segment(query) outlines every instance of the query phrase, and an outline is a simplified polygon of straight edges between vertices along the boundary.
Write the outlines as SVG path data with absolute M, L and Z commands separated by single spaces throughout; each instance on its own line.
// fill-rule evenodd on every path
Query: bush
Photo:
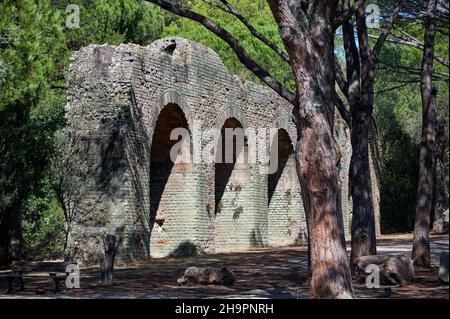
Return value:
M 55 197 L 49 196 L 42 197 L 32 196 L 24 206 L 22 214 L 23 218 L 22 222 L 24 239 L 26 252 L 28 258 L 37 259 L 50 259 L 63 257 L 65 233 L 65 224 L 63 212 Z

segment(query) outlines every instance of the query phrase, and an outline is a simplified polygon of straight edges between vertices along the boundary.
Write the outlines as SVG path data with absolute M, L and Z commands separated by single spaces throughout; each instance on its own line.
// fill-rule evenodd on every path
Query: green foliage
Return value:
M 403 98 L 395 93 L 391 93 L 389 98 L 379 98 L 377 102 L 377 119 L 382 132 L 382 142 L 383 162 L 380 181 L 381 183 L 381 201 L 380 205 L 381 215 L 381 227 L 383 233 L 412 231 L 414 222 L 418 177 L 419 144 L 416 138 L 417 133 L 412 130 L 413 126 L 419 124 L 406 114 L 414 113 L 410 108 L 411 104 L 401 104 L 397 102 Z M 406 119 L 410 120 L 409 124 L 405 124 Z M 418 126 L 415 131 L 420 131 Z
M 64 11 L 69 4 L 79 6 L 79 28 L 66 28 L 66 35 L 68 47 L 72 49 L 77 50 L 81 47 L 91 44 L 100 44 L 107 43 L 113 45 L 124 43 L 148 44 L 158 38 L 162 31 L 164 26 L 164 15 L 160 8 L 144 0 L 52 0 L 53 5 L 58 9 Z M 64 14 L 65 18 L 70 17 L 71 11 Z
M 1 221 L 7 220 L 4 215 L 10 207 L 21 207 L 21 212 L 12 212 L 17 214 L 21 213 L 24 227 L 35 225 L 33 231 L 46 227 L 45 222 L 41 223 L 30 221 L 28 211 L 28 201 L 40 187 L 40 182 L 45 178 L 46 166 L 53 150 L 52 136 L 54 130 L 64 125 L 63 108 L 65 101 L 65 93 L 60 90 L 51 90 L 52 86 L 61 86 L 64 81 L 64 73 L 70 53 L 67 49 L 63 26 L 61 22 L 61 13 L 52 9 L 49 1 L 18 0 L 20 1 L 3 1 L 0 6 L 0 34 L 5 40 L 0 45 L 0 121 L 0 203 Z M 29 228 L 25 228 L 24 238 L 30 240 L 28 248 L 43 247 L 44 243 L 37 237 L 30 237 Z M 0 246 L 5 247 L 8 239 L 2 236 Z M 45 254 L 51 253 L 54 246 L 50 245 Z M 47 215 L 46 210 L 42 210 L 40 216 Z M 47 232 L 43 236 L 51 240 Z M 3 232 L 7 225 L 2 225 Z M 56 224 L 52 222 L 47 226 Z
M 229 190 L 231 191 L 240 192 L 242 189 L 242 185 L 238 183 L 234 184 L 235 183 L 230 183 L 229 186 Z
M 269 48 L 254 37 L 241 22 L 231 15 L 212 7 L 201 0 L 188 1 L 188 7 L 192 10 L 210 18 L 224 28 L 239 40 L 240 44 L 245 48 L 249 55 L 264 67 L 277 79 L 291 89 L 294 90 L 293 76 L 289 65 L 285 62 Z M 240 63 L 234 52 L 226 43 L 200 24 L 187 19 L 182 18 L 171 23 L 164 31 L 164 36 L 177 36 L 196 41 L 209 47 L 219 54 L 225 65 L 232 73 L 259 83 L 260 81 L 247 69 Z M 230 2 L 243 16 L 247 18 L 260 33 L 273 42 L 280 48 L 284 48 L 281 38 L 278 31 L 278 27 L 265 0 L 247 1 L 239 1 L 235 0 Z
M 0 129 L 0 146 L 2 150 L 0 165 L 1 172 L 0 177 L 0 209 L 2 213 L 14 203 L 19 203 L 24 229 L 24 237 L 27 247 L 34 256 L 42 247 L 45 258 L 57 252 L 58 248 L 58 232 L 51 234 L 51 227 L 56 226 L 55 220 L 59 216 L 53 201 L 50 205 L 48 196 L 53 196 L 47 191 L 42 190 L 46 188 L 41 182 L 47 178 L 46 165 L 53 152 L 53 130 L 63 126 L 64 121 L 62 104 L 63 106 L 65 101 L 65 95 L 50 90 L 28 114 L 23 114 L 23 108 L 10 108 L 2 113 Z M 40 217 L 48 219 L 39 221 Z M 2 243 L 7 239 L 3 238 Z M 47 205 L 48 209 L 43 206 Z
M 64 61 L 67 54 L 60 12 L 52 10 L 49 1 L 23 0 L 16 1 L 3 1 L 1 5 L 0 35 L 4 40 L 0 45 L 0 89 L 0 113 L 9 108 L 16 108 L 21 107 L 30 109 L 44 90 L 48 89 L 50 83 L 61 80 L 64 69 L 64 64 L 59 62 Z
M 413 229 L 418 181 L 418 167 L 422 120 L 422 104 L 420 92 L 419 75 L 422 57 L 422 51 L 411 47 L 386 44 L 381 52 L 379 65 L 376 73 L 375 86 L 375 115 L 381 135 L 382 164 L 381 177 L 381 222 L 382 232 L 405 232 Z M 449 97 L 448 82 L 440 81 L 442 77 L 439 73 L 448 74 L 448 69 L 434 61 L 434 68 L 436 72 L 433 84 L 438 90 L 436 105 L 438 119 L 448 119 L 448 101 Z M 448 36 L 445 41 L 439 33 L 436 40 L 436 53 L 448 58 L 448 46 L 443 44 L 448 42 Z M 404 29 L 411 35 L 421 40 L 423 39 L 423 25 L 416 24 Z M 395 69 L 393 65 L 399 65 L 410 69 Z M 448 167 L 448 158 L 446 158 L 446 167 Z M 396 89 L 385 91 L 390 88 Z
M 244 209 L 242 206 L 240 206 L 236 207 L 233 211 L 233 220 L 238 220 L 242 213 L 243 213 Z
M 49 258 L 61 255 L 64 243 L 64 214 L 51 187 L 53 181 L 49 165 L 58 153 L 55 132 L 64 127 L 64 107 L 66 100 L 64 78 L 72 52 L 93 43 L 102 44 L 136 43 L 145 45 L 162 36 L 179 36 L 202 43 L 216 51 L 232 73 L 259 82 L 238 60 L 232 49 L 223 41 L 196 22 L 174 16 L 143 0 L 5 0 L 0 3 L 0 247 L 5 240 L 4 212 L 14 204 L 20 203 L 26 247 L 35 257 Z M 421 123 L 421 101 L 417 73 L 393 69 L 390 65 L 396 64 L 415 69 L 420 69 L 422 51 L 414 48 L 386 43 L 382 50 L 376 76 L 375 113 L 382 139 L 381 205 L 382 227 L 384 232 L 408 231 L 412 229 L 417 188 L 418 157 Z M 199 0 L 176 2 L 212 19 L 236 37 L 249 54 L 283 84 L 293 91 L 295 86 L 290 66 L 252 35 L 241 22 L 232 16 Z M 271 12 L 265 0 L 246 1 L 230 0 L 231 4 L 248 19 L 259 32 L 280 47 L 284 47 Z M 439 119 L 448 119 L 448 81 L 435 81 L 438 91 L 437 107 Z M 403 36 L 405 32 L 418 39 L 423 40 L 423 24 L 415 23 L 397 27 L 393 33 Z M 65 10 L 69 4 L 79 5 L 79 28 L 66 28 L 66 20 L 70 13 Z M 448 36 L 438 33 L 436 40 L 436 53 L 448 59 Z M 448 69 L 436 62 L 437 78 L 448 73 Z M 98 225 L 105 225 L 107 221 L 105 212 L 98 211 Z M 342 57 L 342 39 L 338 37 L 336 43 L 337 56 Z M 236 192 L 234 204 L 241 189 L 241 185 L 230 185 L 230 190 Z M 223 205 L 220 201 L 215 208 L 216 214 L 221 212 Z M 243 209 L 239 205 L 233 215 L 239 217 Z M 379 0 L 380 7 L 391 0 Z M 393 90 L 382 92 L 387 88 L 400 86 Z M 406 80 L 412 81 L 405 85 L 401 84 Z M 0 248 L 0 261 L 4 252 Z M 445 164 L 448 171 L 448 155 Z M 209 204 L 208 213 L 213 208 Z
M 23 200 L 33 188 L 42 175 L 46 160 L 51 152 L 51 144 L 49 137 L 53 129 L 62 125 L 62 95 L 48 91 L 51 84 L 59 81 L 62 77 L 64 69 L 58 62 L 66 57 L 66 49 L 64 37 L 60 23 L 60 14 L 51 10 L 49 1 L 41 1 L 22 0 L 18 1 L 7 1 L 1 4 L 0 34 L 8 39 L 0 47 L 0 66 L 4 67 L 3 72 L 4 76 L 0 88 L 0 208 L 2 212 L 14 202 Z
M 110 217 L 109 211 L 105 209 L 98 209 L 95 213 L 94 218 L 96 228 L 97 227 L 104 227 L 108 224 Z
M 56 199 L 52 195 L 50 191 L 39 196 L 33 195 L 27 200 L 24 206 L 22 215 L 23 219 L 22 225 L 24 234 L 24 239 L 29 258 L 45 259 L 62 257 L 64 245 L 65 225 L 63 212 Z
M 16 108 L 9 108 L 0 113 L 0 149 L 1 153 L 0 172 L 0 183 L 1 187 L 0 200 L 0 210 L 5 209 L 14 202 L 24 200 L 28 195 L 45 175 L 45 168 L 49 159 L 53 152 L 53 131 L 63 126 L 64 122 L 62 105 L 65 98 L 64 95 L 49 91 L 35 106 L 31 111 L 26 112 L 28 107 L 18 104 Z
M 64 87 L 64 77 L 72 51 L 93 43 L 118 44 L 122 42 L 130 42 L 145 44 L 159 37 L 167 17 L 160 9 L 142 0 L 97 0 L 93 1 L 83 0 L 8 0 L 0 2 L 0 230 L 2 235 L 6 234 L 5 213 L 13 205 L 21 207 L 22 220 L 27 248 L 33 251 L 43 249 L 42 256 L 51 256 L 59 249 L 65 240 L 60 241 L 59 233 L 50 236 L 52 226 L 59 228 L 59 220 L 61 212 L 56 206 L 54 196 L 51 191 L 45 192 L 40 191 L 41 183 L 49 179 L 48 165 L 55 152 L 55 132 L 64 126 L 64 106 L 66 102 Z M 68 4 L 80 5 L 80 28 L 66 28 L 66 19 L 70 13 L 65 11 Z M 0 254 L 4 254 L 4 248 L 7 244 L 7 236 L 0 236 Z M 44 243 L 46 236 L 48 241 Z
M 420 91 L 420 73 L 423 51 L 414 47 L 386 42 L 382 48 L 377 63 L 375 75 L 375 102 L 374 115 L 376 119 L 381 145 L 382 159 L 380 181 L 381 201 L 380 205 L 381 213 L 381 225 L 383 233 L 412 231 L 414 222 L 418 181 L 418 167 L 422 120 L 422 103 Z M 434 69 L 435 73 L 433 84 L 438 90 L 436 105 L 438 118 L 448 120 L 448 68 L 434 60 Z M 417 20 L 411 19 L 398 20 L 392 32 L 393 36 L 404 38 L 412 37 L 423 42 L 424 32 L 424 25 Z M 438 55 L 448 59 L 448 36 L 438 32 L 436 36 L 435 49 Z M 380 6 L 383 16 L 389 16 L 392 9 L 393 1 L 389 0 L 378 0 L 376 3 Z M 336 53 L 340 60 L 344 60 L 342 33 L 339 28 L 337 32 Z M 370 39 L 372 47 L 381 31 L 369 28 L 368 32 L 376 37 Z M 386 23 L 386 19 L 380 19 L 381 27 Z M 443 165 L 448 169 L 448 157 Z M 344 66 L 346 61 L 340 61 Z

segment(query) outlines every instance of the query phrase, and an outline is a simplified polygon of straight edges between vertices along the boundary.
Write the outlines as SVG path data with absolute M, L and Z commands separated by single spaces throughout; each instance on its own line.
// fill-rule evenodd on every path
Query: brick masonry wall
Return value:
M 165 178 L 157 177 L 164 173 L 164 165 L 155 161 L 150 165 L 153 139 L 160 144 L 164 134 L 154 135 L 157 124 L 170 122 L 160 116 L 165 107 L 174 106 L 185 120 L 191 133 L 198 129 L 202 131 L 212 128 L 220 130 L 227 120 L 234 119 L 243 128 L 273 128 L 285 130 L 291 142 L 298 139 L 291 114 L 291 105 L 266 87 L 249 82 L 229 73 L 216 53 L 203 45 L 178 38 L 169 38 L 156 41 L 145 47 L 130 44 L 117 46 L 93 45 L 83 48 L 72 56 L 68 85 L 68 101 L 66 109 L 68 128 L 79 136 L 86 147 L 86 154 L 92 166 L 90 190 L 80 206 L 80 217 L 70 238 L 70 246 L 79 261 L 89 262 L 95 259 L 101 248 L 101 238 L 107 233 L 116 234 L 119 239 L 119 262 L 130 259 L 245 249 L 257 246 L 294 244 L 294 233 L 306 223 L 292 154 L 274 190 L 270 203 L 268 197 L 269 177 L 259 172 L 260 164 L 250 163 L 236 164 L 229 179 L 222 167 L 209 163 L 194 163 L 187 166 L 174 166 Z M 349 159 L 351 155 L 348 132 L 342 123 L 336 126 L 336 137 L 342 154 L 341 167 L 344 218 L 347 232 L 349 228 L 351 206 L 348 200 L 347 181 Z M 209 140 L 196 143 L 191 140 L 190 148 L 207 149 Z M 220 185 L 223 193 L 216 191 Z

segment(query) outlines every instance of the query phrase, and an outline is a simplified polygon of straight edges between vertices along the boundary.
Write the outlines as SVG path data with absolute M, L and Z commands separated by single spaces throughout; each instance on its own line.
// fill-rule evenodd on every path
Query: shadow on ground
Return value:
M 308 288 L 301 285 L 306 280 L 307 260 L 307 247 L 289 247 L 287 248 L 264 248 L 243 252 L 187 257 L 172 257 L 135 262 L 128 264 L 118 265 L 115 270 L 114 286 L 104 287 L 99 284 L 99 269 L 95 267 L 81 269 L 81 289 L 64 290 L 61 294 L 52 294 L 52 281 L 44 279 L 26 280 L 26 291 L 20 291 L 13 295 L 6 295 L 6 280 L 0 279 L 0 298 L 284 298 L 308 298 Z M 394 286 L 387 292 L 383 286 L 378 289 L 368 289 L 363 285 L 354 285 L 356 296 L 362 298 L 449 298 L 449 286 L 441 283 L 438 279 L 438 270 L 435 266 L 433 269 L 416 269 L 416 277 L 414 283 L 404 286 Z M 186 268 L 193 265 L 218 267 L 226 265 L 237 274 L 237 282 L 231 287 L 215 286 L 180 287 L 176 282 Z M 378 239 L 379 254 L 410 254 L 412 239 L 410 235 L 389 235 Z M 448 251 L 448 235 L 432 236 L 432 247 L 433 261 L 437 259 L 439 253 L 444 250 Z

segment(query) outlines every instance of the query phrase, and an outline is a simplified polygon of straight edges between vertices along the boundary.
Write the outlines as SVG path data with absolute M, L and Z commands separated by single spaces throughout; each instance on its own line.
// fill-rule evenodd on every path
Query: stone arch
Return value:
M 188 134 L 187 139 L 177 135 L 178 140 L 171 140 L 171 132 L 179 127 L 189 133 L 189 125 L 185 113 L 180 105 L 170 102 L 178 99 L 165 98 L 161 103 L 169 102 L 161 110 L 155 121 L 152 138 L 150 157 L 150 224 L 151 228 L 150 251 L 151 256 L 159 257 L 170 255 L 187 255 L 196 253 L 195 236 L 195 220 L 196 210 L 195 189 L 195 175 L 191 158 L 192 144 Z M 173 146 L 178 147 L 178 152 L 173 152 Z
M 92 177 L 98 179 L 102 172 L 111 173 L 113 178 L 93 187 L 87 205 L 94 199 L 111 208 L 108 229 L 115 230 L 123 239 L 118 258 L 141 257 L 141 246 L 149 249 L 150 182 L 150 160 L 150 150 L 159 115 L 167 105 L 176 105 L 184 115 L 188 127 L 196 132 L 197 119 L 203 129 L 220 129 L 228 119 L 235 118 L 244 129 L 257 126 L 280 128 L 286 130 L 295 144 L 298 139 L 292 113 L 292 105 L 266 87 L 251 83 L 229 73 L 217 53 L 201 44 L 179 38 L 157 40 L 144 47 L 131 44 L 124 44 L 114 47 L 93 45 L 79 50 L 73 57 L 68 95 L 70 103 L 66 109 L 68 127 L 92 141 L 96 146 L 85 152 L 103 167 Z M 196 231 L 196 243 L 203 252 L 214 252 L 215 236 L 229 236 L 231 248 L 247 248 L 259 242 L 265 245 L 268 241 L 268 176 L 259 172 L 260 162 L 251 163 L 251 179 L 247 188 L 253 189 L 250 195 L 242 191 L 237 202 L 244 200 L 242 217 L 245 221 L 246 226 L 237 221 L 227 229 L 219 218 L 217 232 L 215 228 L 214 207 L 215 192 L 214 163 L 208 162 L 195 163 L 192 171 L 184 172 L 186 179 L 177 185 L 188 192 L 178 192 L 180 202 L 174 215 L 174 227 L 184 227 L 185 232 L 179 232 L 164 246 L 165 236 L 153 232 L 152 253 L 171 254 L 179 246 L 163 249 L 153 243 L 161 240 L 160 247 L 168 247 L 174 239 L 183 249 L 182 240 L 194 238 L 192 231 Z M 102 74 L 102 83 L 92 83 L 92 68 L 99 48 L 111 51 L 116 71 Z M 286 220 L 283 210 L 297 218 L 304 218 L 301 199 L 293 197 L 291 205 L 284 209 L 282 200 L 278 209 L 271 210 L 279 220 Z M 118 131 L 121 142 L 118 150 L 124 153 L 120 161 L 107 157 L 104 162 L 100 151 L 111 143 L 110 135 Z M 342 134 L 337 138 L 342 155 L 347 155 L 348 137 Z M 80 231 L 80 237 L 98 234 L 102 229 L 94 230 L 89 229 Z M 203 150 L 210 151 L 210 143 L 204 141 L 194 144 Z M 348 201 L 344 200 L 343 212 L 345 221 L 349 221 Z M 173 189 L 178 172 L 170 176 L 167 189 Z M 271 198 L 271 208 L 275 208 L 278 191 L 276 187 Z M 348 176 L 348 164 L 342 166 L 341 176 Z M 246 224 L 254 230 L 254 242 L 249 241 L 250 234 Z M 226 248 L 227 242 L 218 240 L 218 249 Z M 83 244 L 90 256 L 95 247 Z M 261 115 L 260 106 L 267 106 L 267 114 Z M 286 229 L 284 225 L 274 227 L 271 221 L 271 229 Z M 343 183 L 343 199 L 346 192 L 345 182 Z M 300 190 L 292 194 L 300 196 Z M 166 219 L 163 225 L 170 226 Z M 188 224 L 195 219 L 195 225 Z M 249 140 L 249 147 L 254 145 Z
M 300 186 L 296 172 L 294 145 L 286 128 L 278 128 L 278 132 L 273 139 L 277 138 L 277 144 L 271 144 L 278 149 L 271 151 L 271 162 L 275 161 L 276 165 L 276 171 L 268 176 L 268 241 L 269 245 L 290 244 L 297 244 L 300 228 L 304 227 L 301 221 L 304 217 L 301 213 L 303 210 L 300 195 Z
M 246 246 L 251 246 L 251 238 L 253 227 L 253 218 L 250 207 L 251 195 L 252 191 L 250 165 L 248 161 L 248 146 L 245 140 L 244 133 L 244 128 L 241 122 L 235 117 L 231 117 L 223 121 L 221 128 L 221 135 L 218 144 L 216 156 L 215 171 L 215 246 L 217 251 Z M 238 129 L 236 136 L 237 137 L 225 134 L 226 129 Z M 232 154 L 228 153 L 232 149 Z
M 277 127 L 279 129 L 284 130 L 287 134 L 289 130 L 289 123 L 288 118 L 286 115 L 282 114 L 283 115 L 278 116 L 276 120 L 275 127 Z
M 148 125 L 150 130 L 154 130 L 156 123 L 161 112 L 167 105 L 172 104 L 176 105 L 180 108 L 184 115 L 187 121 L 189 127 L 192 127 L 192 123 L 193 119 L 192 114 L 192 110 L 185 101 L 184 97 L 178 92 L 171 89 L 166 91 L 159 97 L 159 101 L 153 105 L 153 107 L 150 112 L 150 121 Z
M 219 117 L 218 125 L 217 129 L 222 129 L 222 128 L 226 121 L 230 119 L 234 119 L 237 120 L 244 131 L 245 132 L 248 127 L 247 124 L 246 118 L 242 111 L 238 108 L 230 106 L 229 106 L 222 111 Z

